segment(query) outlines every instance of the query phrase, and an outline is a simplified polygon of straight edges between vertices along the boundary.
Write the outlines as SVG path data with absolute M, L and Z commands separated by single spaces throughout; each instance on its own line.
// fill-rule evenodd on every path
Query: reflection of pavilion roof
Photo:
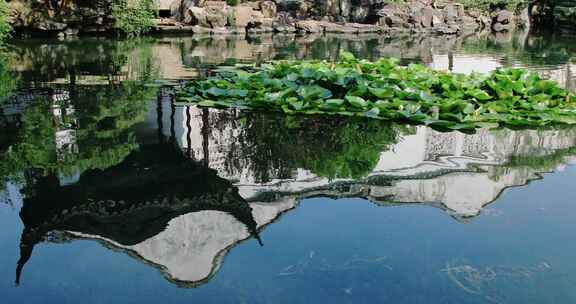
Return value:
M 156 235 L 137 244 L 131 245 L 125 245 L 98 235 L 93 235 L 76 232 L 67 232 L 66 236 L 78 239 L 92 239 L 100 242 L 110 248 L 124 252 L 159 269 L 167 279 L 181 287 L 195 287 L 208 281 L 214 276 L 231 248 L 250 237 L 250 232 L 245 229 L 244 225 L 228 213 L 212 210 L 205 210 L 197 212 L 191 212 L 172 219 L 164 230 Z M 259 230 L 273 221 L 284 212 L 295 207 L 297 202 L 296 200 L 290 198 L 270 203 L 249 203 L 253 216 Z
M 137 246 L 156 236 L 171 226 L 172 221 L 186 215 L 211 211 L 228 214 L 237 229 L 248 230 L 246 238 L 252 234 L 257 236 L 257 224 L 254 220 L 251 207 L 242 199 L 228 181 L 218 178 L 215 172 L 187 161 L 163 145 L 147 146 L 132 155 L 120 165 L 103 171 L 84 174 L 78 183 L 70 186 L 58 187 L 56 181 L 46 180 L 42 181 L 33 197 L 26 199 L 20 215 L 25 226 L 21 241 L 21 257 L 18 263 L 17 282 L 24 265 L 31 256 L 34 245 L 41 241 L 50 231 L 67 231 L 76 235 L 88 235 L 107 240 L 118 246 Z

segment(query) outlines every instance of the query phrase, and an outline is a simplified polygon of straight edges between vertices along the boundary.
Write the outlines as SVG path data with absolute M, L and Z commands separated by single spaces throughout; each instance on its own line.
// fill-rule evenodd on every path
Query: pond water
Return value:
M 576 213 L 576 127 L 535 130 L 479 130 L 473 134 L 443 133 L 428 128 L 357 119 L 280 116 L 174 105 L 172 85 L 210 73 L 219 66 L 282 59 L 336 59 L 344 49 L 362 58 L 397 57 L 404 63 L 417 62 L 439 69 L 466 73 L 487 72 L 501 66 L 527 67 L 573 91 L 576 87 L 576 40 L 513 33 L 499 36 L 477 35 L 462 37 L 305 36 L 211 37 L 163 37 L 118 41 L 101 39 L 12 41 L 4 64 L 18 77 L 17 88 L 1 107 L 0 126 L 0 286 L 1 303 L 323 303 L 572 303 L 576 301 L 576 264 L 573 260 Z

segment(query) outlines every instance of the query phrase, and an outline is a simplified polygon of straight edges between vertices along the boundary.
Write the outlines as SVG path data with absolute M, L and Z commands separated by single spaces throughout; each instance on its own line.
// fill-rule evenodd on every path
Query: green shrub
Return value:
M 511 10 L 515 11 L 528 5 L 529 0 L 460 0 L 459 3 L 463 4 L 466 8 L 470 8 L 479 9 L 485 11 L 489 11 L 493 9 L 499 8 Z
M 226 0 L 226 3 L 230 6 L 236 6 L 238 5 L 240 1 L 238 0 Z
M 156 17 L 156 9 L 154 0 L 137 0 L 133 1 L 125 0 L 113 0 L 112 9 L 112 15 L 115 20 L 115 28 L 128 36 L 138 36 L 151 30 L 154 25 L 153 19 Z M 129 5 L 129 2 L 134 4 Z
M 494 9 L 501 8 L 512 10 L 517 10 L 524 7 L 528 5 L 531 0 L 459 0 L 454 2 L 462 4 L 469 9 L 478 9 L 484 11 L 490 11 Z M 409 1 L 405 0 L 385 0 L 384 3 L 409 3 Z M 443 3 L 449 3 L 449 0 L 444 0 Z
M 1 43 L 9 36 L 12 29 L 8 21 L 8 15 L 9 13 L 8 6 L 5 0 L 0 0 L 0 43 Z

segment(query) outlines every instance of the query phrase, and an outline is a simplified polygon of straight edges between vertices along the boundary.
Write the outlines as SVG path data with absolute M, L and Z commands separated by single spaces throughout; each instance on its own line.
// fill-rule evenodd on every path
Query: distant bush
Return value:
M 528 0 L 461 0 L 457 2 L 463 4 L 467 8 L 471 8 L 483 10 L 488 11 L 495 9 L 500 9 L 517 10 L 526 6 L 527 6 L 530 1 Z
M 459 3 L 463 5 L 469 9 L 478 9 L 484 11 L 490 11 L 496 9 L 503 9 L 516 10 L 523 7 L 527 6 L 530 0 L 459 0 L 453 2 Z M 408 3 L 408 0 L 384 0 L 385 3 Z M 438 1 L 439 2 L 448 3 L 448 0 Z
M 156 9 L 154 0 L 136 0 L 132 1 L 126 0 L 113 0 L 112 9 L 112 15 L 115 20 L 115 28 L 120 31 L 129 36 L 138 36 L 151 30 L 154 25 L 153 19 L 156 17 Z

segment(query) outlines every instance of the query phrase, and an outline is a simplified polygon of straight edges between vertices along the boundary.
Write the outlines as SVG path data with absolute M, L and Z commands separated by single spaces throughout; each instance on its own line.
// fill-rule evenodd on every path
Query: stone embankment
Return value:
M 252 1 L 158 0 L 162 18 L 156 19 L 156 31 L 161 32 L 209 33 L 218 34 L 236 34 L 274 32 L 289 33 L 377 33 L 418 32 L 450 35 L 485 30 L 491 30 L 496 32 L 509 31 L 517 26 L 529 24 L 528 14 L 517 14 L 504 10 L 489 12 L 467 9 L 461 4 L 455 1 L 414 0 L 405 2 L 392 3 L 384 0 L 274 0 Z M 73 36 L 79 34 L 107 33 L 114 31 L 114 19 L 111 12 L 112 0 L 78 1 L 69 2 L 65 7 L 47 8 L 38 1 L 33 3 L 25 0 L 15 0 L 8 3 L 12 11 L 11 17 L 14 27 L 25 32 L 52 34 L 63 36 Z
M 468 10 L 461 4 L 454 2 L 439 4 L 429 0 L 416 0 L 406 3 L 386 3 L 381 1 L 367 0 L 360 5 L 353 4 L 354 0 L 329 0 L 312 2 L 304 1 L 292 1 L 292 6 L 281 0 L 274 1 L 266 0 L 245 2 L 232 6 L 223 1 L 177 1 L 172 4 L 172 17 L 158 20 L 159 31 L 188 31 L 198 33 L 246 33 L 277 32 L 290 33 L 294 32 L 307 33 L 356 33 L 379 32 L 387 33 L 394 32 L 426 32 L 449 35 L 483 30 L 508 31 L 519 25 L 524 25 L 529 21 L 505 10 L 488 13 L 475 10 Z

